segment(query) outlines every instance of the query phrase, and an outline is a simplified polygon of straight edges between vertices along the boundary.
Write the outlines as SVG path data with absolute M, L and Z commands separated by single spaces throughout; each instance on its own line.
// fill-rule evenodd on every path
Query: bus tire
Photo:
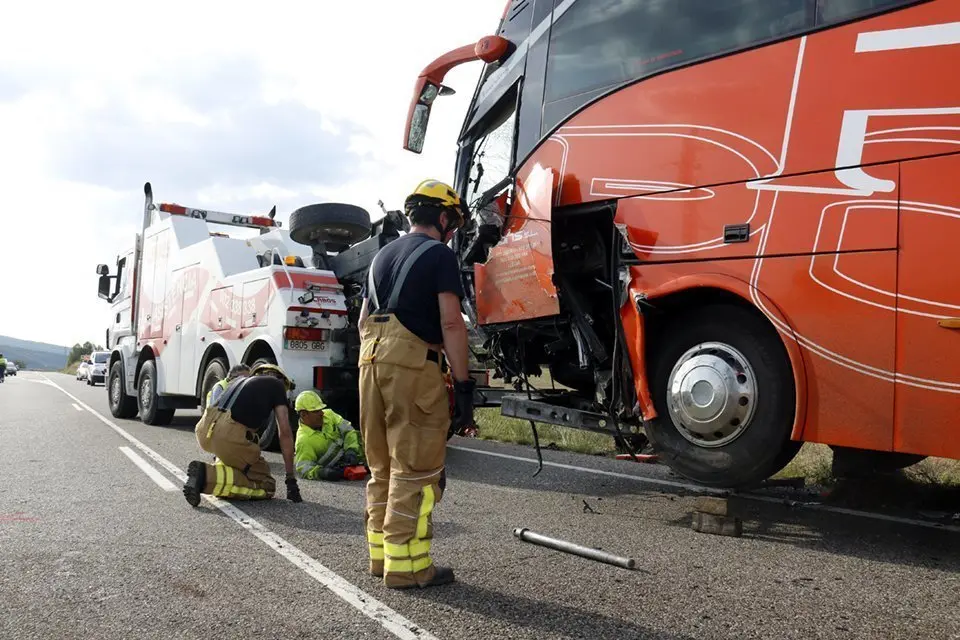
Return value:
M 122 362 L 118 360 L 113 363 L 106 383 L 108 398 L 108 402 L 112 416 L 119 419 L 129 419 L 135 417 L 138 412 L 137 398 L 126 394 L 124 379 Z
M 658 418 L 647 424 L 647 433 L 661 460 L 678 474 L 702 485 L 726 488 L 743 488 L 756 485 L 777 472 L 795 456 L 802 443 L 790 440 L 795 413 L 796 392 L 788 354 L 775 329 L 753 310 L 732 304 L 711 304 L 675 318 L 660 338 L 651 359 L 651 387 Z
M 160 409 L 157 392 L 157 375 L 155 361 L 151 359 L 146 361 L 142 366 L 138 380 L 137 391 L 137 401 L 140 418 L 143 423 L 155 426 L 169 425 L 174 415 L 174 409 Z

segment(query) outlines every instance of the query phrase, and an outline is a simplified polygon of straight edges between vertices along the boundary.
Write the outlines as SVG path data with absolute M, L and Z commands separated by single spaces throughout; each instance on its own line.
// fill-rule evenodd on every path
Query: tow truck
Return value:
M 105 263 L 97 266 L 99 297 L 111 304 L 113 319 L 106 332 L 106 349 L 110 351 L 105 384 L 112 416 L 119 418 L 138 418 L 149 425 L 169 425 L 176 411 L 201 408 L 209 391 L 235 364 L 277 363 L 297 384 L 290 396 L 306 389 L 317 389 L 332 408 L 357 424 L 359 409 L 358 380 L 360 292 L 369 263 L 380 248 L 409 230 L 409 220 L 399 211 L 388 211 L 374 224 L 365 208 L 339 203 L 310 204 L 291 212 L 288 230 L 276 219 L 276 206 L 266 215 L 242 215 L 154 201 L 152 185 L 146 182 L 142 226 L 129 247 L 117 257 L 113 271 Z M 271 414 L 258 431 L 262 448 L 276 448 L 276 421 Z

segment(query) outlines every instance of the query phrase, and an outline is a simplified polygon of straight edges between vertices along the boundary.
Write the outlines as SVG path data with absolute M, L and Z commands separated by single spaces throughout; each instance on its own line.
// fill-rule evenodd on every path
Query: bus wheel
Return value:
M 143 423 L 156 426 L 167 425 L 171 422 L 174 415 L 174 409 L 158 409 L 159 399 L 157 392 L 157 377 L 156 366 L 154 360 L 147 360 L 141 369 L 138 384 L 138 393 L 137 400 L 140 417 Z
M 134 396 L 130 396 L 125 393 L 122 364 L 118 359 L 111 367 L 109 376 L 106 384 L 108 392 L 108 400 L 111 412 L 115 418 L 124 419 L 132 418 L 137 415 L 138 409 L 137 400 Z
M 698 483 L 716 487 L 741 488 L 759 483 L 777 472 L 793 458 L 802 444 L 789 440 L 795 413 L 795 391 L 790 363 L 785 349 L 775 329 L 755 312 L 735 305 L 717 304 L 700 308 L 673 321 L 660 338 L 652 358 L 651 385 L 658 418 L 647 425 L 648 435 L 661 460 L 679 474 Z

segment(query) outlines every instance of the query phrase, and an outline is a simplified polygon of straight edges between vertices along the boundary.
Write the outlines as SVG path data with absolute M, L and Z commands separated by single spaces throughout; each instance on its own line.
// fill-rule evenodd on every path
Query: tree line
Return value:
M 67 362 L 68 366 L 76 362 L 78 362 L 85 356 L 89 356 L 95 351 L 101 351 L 105 349 L 102 346 L 94 344 L 88 341 L 82 344 L 75 344 L 71 349 L 68 355 Z

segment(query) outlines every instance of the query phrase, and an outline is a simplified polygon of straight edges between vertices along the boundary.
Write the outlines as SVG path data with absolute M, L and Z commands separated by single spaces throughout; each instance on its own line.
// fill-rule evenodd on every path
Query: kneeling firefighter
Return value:
M 261 452 L 255 430 L 268 418 L 271 411 L 275 412 L 286 473 L 286 497 L 294 502 L 301 502 L 293 461 L 293 439 L 288 419 L 287 393 L 296 386 L 278 366 L 270 364 L 261 364 L 254 368 L 249 376 L 241 376 L 231 382 L 223 393 L 218 395 L 205 410 L 195 429 L 196 438 L 201 449 L 217 456 L 214 465 L 195 460 L 188 465 L 188 478 L 183 487 L 183 493 L 188 503 L 195 507 L 199 504 L 201 493 L 225 498 L 246 500 L 271 499 L 276 491 L 276 482 Z
M 362 479 L 366 476 L 365 461 L 360 435 L 351 423 L 330 408 L 315 390 L 305 390 L 296 397 L 295 408 L 299 415 L 299 422 L 296 436 L 294 458 L 297 473 L 302 479 L 317 480 L 346 480 Z
M 361 312 L 360 397 L 361 432 L 372 477 L 367 485 L 365 518 L 371 573 L 382 578 L 388 588 L 428 587 L 454 581 L 453 569 L 435 566 L 431 557 L 432 513 L 445 488 L 445 459 L 447 435 L 451 425 L 449 398 L 444 375 L 445 368 L 444 351 L 453 376 L 455 397 L 454 427 L 473 423 L 473 380 L 468 376 L 467 332 L 459 304 L 464 295 L 456 254 L 446 245 L 455 230 L 462 226 L 468 213 L 458 194 L 448 184 L 426 179 L 405 201 L 405 211 L 411 222 L 411 231 L 381 248 L 370 265 Z

